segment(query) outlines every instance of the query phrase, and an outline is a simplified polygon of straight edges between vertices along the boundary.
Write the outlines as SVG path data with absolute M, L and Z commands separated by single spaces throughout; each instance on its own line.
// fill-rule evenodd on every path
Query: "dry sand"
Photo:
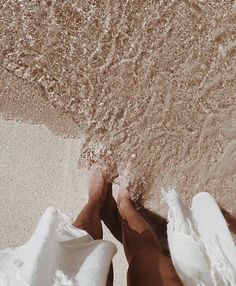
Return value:
M 78 169 L 77 163 L 81 148 L 81 141 L 77 139 L 67 139 L 53 135 L 49 129 L 43 125 L 34 125 L 5 120 L 0 117 L 0 144 L 1 148 L 0 167 L 0 176 L 1 186 L 0 199 L 1 203 L 0 212 L 0 248 L 18 246 L 26 242 L 32 234 L 38 222 L 40 217 L 49 206 L 57 207 L 59 211 L 75 218 L 85 204 L 87 197 L 87 190 L 83 175 Z M 121 244 L 114 239 L 104 225 L 104 238 L 111 241 L 116 244 L 118 251 L 113 260 L 114 268 L 115 285 L 122 285 L 126 276 L 127 264 Z
M 8 111 L 8 115 L 12 116 L 13 111 L 15 120 L 8 120 L 5 113 L 5 118 L 0 116 L 0 179 L 1 185 L 0 200 L 1 204 L 0 209 L 0 248 L 17 246 L 26 242 L 33 232 L 43 212 L 50 206 L 55 206 L 62 212 L 75 218 L 86 202 L 87 190 L 83 175 L 78 167 L 78 161 L 80 157 L 83 137 L 78 135 L 78 127 L 68 118 L 61 115 L 40 96 L 39 90 L 21 79 L 4 71 L 1 75 L 1 107 Z M 118 251 L 114 259 L 115 285 L 122 285 L 126 276 L 127 264 L 121 245 L 111 235 L 104 225 L 104 238 L 109 240 L 116 244 Z M 67 132 L 72 136 L 62 136 Z
M 162 187 L 175 186 L 188 202 L 194 194 L 200 191 L 207 191 L 214 195 L 218 201 L 236 214 L 236 29 L 236 4 L 232 1 L 187 1 L 60 1 L 3 1 L 1 5 L 0 54 L 1 69 L 0 78 L 0 111 L 5 119 L 16 119 L 30 123 L 41 123 L 49 127 L 52 132 L 69 140 L 82 138 L 81 158 L 91 154 L 97 156 L 101 147 L 108 151 L 115 164 L 112 174 L 116 174 L 130 162 L 133 175 L 133 184 L 132 195 L 134 199 L 142 197 L 145 205 L 158 212 L 165 214 L 165 208 L 160 200 L 160 191 Z M 4 196 L 12 191 L 7 188 L 11 177 L 11 171 L 4 179 Z M 52 197 L 51 190 L 46 190 L 44 195 L 48 203 Z M 25 215 L 23 208 L 18 208 L 19 217 Z M 9 133 L 3 129 L 3 138 Z M 25 232 L 19 227 L 20 236 Z M 36 215 L 31 220 L 36 224 Z M 11 221 L 13 230 L 17 226 Z M 14 161 L 14 165 L 18 165 L 20 161 Z M 18 185 L 14 185 L 16 193 Z M 12 164 L 9 157 L 8 165 Z M 62 192 L 60 200 L 64 199 Z M 39 143 L 35 142 L 35 148 Z

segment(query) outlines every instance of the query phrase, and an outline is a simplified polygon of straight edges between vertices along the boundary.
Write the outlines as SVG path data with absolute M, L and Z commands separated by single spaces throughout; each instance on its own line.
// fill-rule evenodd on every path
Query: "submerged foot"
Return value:
M 117 206 L 119 210 L 120 215 L 124 218 L 123 215 L 125 213 L 125 209 L 128 207 L 133 206 L 133 202 L 131 200 L 129 196 L 128 188 L 124 188 L 122 189 L 118 192 L 117 201 Z
M 96 162 L 94 162 L 88 161 L 86 167 L 84 168 L 84 172 L 86 180 L 86 182 L 88 190 L 88 197 L 89 201 L 95 201 L 101 205 L 101 208 L 104 203 L 105 202 L 108 190 L 109 180 L 108 171 L 109 171 L 107 167 Z

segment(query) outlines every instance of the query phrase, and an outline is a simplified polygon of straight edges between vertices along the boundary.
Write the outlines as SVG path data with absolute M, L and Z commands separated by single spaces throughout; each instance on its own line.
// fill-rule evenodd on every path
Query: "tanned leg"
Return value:
M 155 234 L 150 226 L 138 212 L 129 198 L 127 190 L 122 190 L 119 194 L 117 202 L 118 207 L 122 220 L 123 245 L 129 266 L 127 277 L 128 286 L 147 286 L 145 285 L 154 286 L 183 286 L 176 273 L 170 258 L 166 257 L 163 253 L 161 248 L 159 239 Z
M 121 218 L 118 209 L 117 204 L 112 194 L 112 185 L 110 182 L 108 189 L 107 196 L 104 205 L 102 209 L 101 217 L 103 221 L 113 235 L 118 241 L 122 243 L 122 227 Z M 167 220 L 160 216 L 141 206 L 138 211 L 141 215 L 147 222 L 152 228 L 155 233 L 160 239 L 161 246 L 163 251 L 165 255 L 170 256 L 167 238 Z
M 104 205 L 103 209 L 102 207 L 101 217 L 103 221 L 107 227 L 113 235 L 118 241 L 122 243 L 122 226 L 120 217 L 116 202 L 112 194 L 112 186 L 111 182 L 108 186 L 108 190 L 106 198 Z
M 221 211 L 225 219 L 228 224 L 230 231 L 236 235 L 236 218 L 231 215 L 227 210 L 222 207 L 221 206 Z
M 102 239 L 103 233 L 102 235 L 101 213 L 102 207 L 104 203 L 107 193 L 108 189 L 108 183 L 101 169 L 97 169 L 97 166 L 93 167 L 93 165 L 90 170 L 86 170 L 86 177 L 88 185 L 88 202 L 82 210 L 76 219 L 73 225 L 78 228 L 86 230 L 94 239 Z
M 104 173 L 104 171 L 101 166 L 95 165 L 90 168 L 90 169 L 86 171 L 87 173 L 86 177 L 88 185 L 88 201 L 87 203 L 78 216 L 73 224 L 76 227 L 82 229 L 86 231 L 91 235 L 93 239 L 102 239 L 103 236 L 101 220 L 101 214 L 104 203 L 107 195 L 108 189 L 108 182 Z M 107 282 L 106 286 L 113 286 L 113 268 L 112 263 L 107 278 Z
M 167 256 L 170 257 L 170 253 L 169 249 L 167 233 L 167 220 L 159 215 L 143 207 L 139 207 L 138 211 L 146 221 L 152 228 L 156 235 L 159 239 L 163 253 Z

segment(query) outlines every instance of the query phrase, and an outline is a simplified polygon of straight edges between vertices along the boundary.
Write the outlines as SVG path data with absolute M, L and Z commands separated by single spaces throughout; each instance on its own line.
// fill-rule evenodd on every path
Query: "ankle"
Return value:
M 133 203 L 132 202 L 129 198 L 125 197 L 118 199 L 117 204 L 119 212 L 122 218 L 125 219 L 128 208 L 129 209 L 133 207 Z

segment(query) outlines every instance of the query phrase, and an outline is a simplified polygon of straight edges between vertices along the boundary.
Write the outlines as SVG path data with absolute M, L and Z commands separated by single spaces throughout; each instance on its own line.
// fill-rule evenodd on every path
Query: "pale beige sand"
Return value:
M 1 203 L 0 210 L 0 248 L 20 245 L 27 241 L 33 232 L 40 217 L 48 206 L 56 206 L 62 213 L 71 214 L 75 218 L 86 202 L 86 186 L 83 175 L 78 170 L 77 162 L 80 154 L 81 144 L 80 140 L 76 139 L 66 139 L 52 134 L 50 130 L 43 125 L 34 125 L 5 120 L 0 117 L 0 144 L 1 148 L 0 165 L 0 178 L 1 186 L 0 199 Z M 110 235 L 108 230 L 104 226 L 104 238 L 114 242 L 118 248 L 118 252 L 114 258 L 115 280 L 114 285 L 122 285 L 126 275 L 127 265 L 121 245 Z
M 40 96 L 40 89 L 2 69 L 0 76 L 0 110 L 2 114 L 0 118 L 0 178 L 1 186 L 0 199 L 1 203 L 0 210 L 0 248 L 20 245 L 29 239 L 40 217 L 47 207 L 55 206 L 62 212 L 76 216 L 84 205 L 86 201 L 86 185 L 77 163 L 80 156 L 83 137 L 78 130 L 77 126 L 67 117 L 59 113 Z M 115 285 L 122 285 L 126 275 L 127 265 L 122 246 L 110 234 L 104 225 L 104 238 L 114 242 L 119 249 L 114 259 Z M 14 121 L 8 119 L 14 117 Z

